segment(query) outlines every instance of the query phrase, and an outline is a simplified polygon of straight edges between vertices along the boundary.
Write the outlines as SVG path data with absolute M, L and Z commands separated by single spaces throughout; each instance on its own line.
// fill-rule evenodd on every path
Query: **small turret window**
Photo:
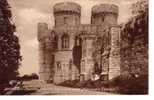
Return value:
M 62 37 L 62 49 L 68 49 L 69 47 L 69 38 L 68 34 L 64 34 Z

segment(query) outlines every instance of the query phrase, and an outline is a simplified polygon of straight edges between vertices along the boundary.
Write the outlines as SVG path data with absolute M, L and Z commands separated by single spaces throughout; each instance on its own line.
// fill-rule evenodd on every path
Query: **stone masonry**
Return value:
M 97 68 L 100 72 L 96 74 L 102 75 L 100 74 L 107 75 L 107 79 L 111 79 L 119 75 L 120 75 L 120 68 L 121 64 L 120 53 L 120 46 L 119 44 L 121 39 L 120 34 L 120 28 L 117 23 L 118 13 L 118 6 L 111 4 L 103 4 L 97 5 L 92 8 L 91 24 L 81 24 L 81 8 L 78 4 L 70 2 L 63 2 L 55 5 L 53 10 L 54 14 L 55 21 L 55 25 L 51 31 L 46 23 L 38 23 L 38 39 L 39 43 L 40 67 L 40 79 L 47 82 L 52 80 L 56 84 L 60 83 L 67 80 L 73 80 L 80 79 L 81 81 L 90 79 L 91 75 L 96 72 Z M 78 57 L 81 53 L 81 59 L 78 59 Z M 77 63 L 73 63 L 77 60 Z

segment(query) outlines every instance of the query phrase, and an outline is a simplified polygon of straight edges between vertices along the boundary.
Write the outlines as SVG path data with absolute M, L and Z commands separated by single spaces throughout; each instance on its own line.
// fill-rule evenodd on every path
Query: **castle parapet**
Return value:
M 99 4 L 101 5 L 97 5 L 92 8 L 92 13 L 94 14 L 98 14 L 103 12 L 110 13 L 118 14 L 119 12 L 118 6 L 117 6 L 113 4 Z
M 65 12 L 74 12 L 80 14 L 81 12 L 81 8 L 78 4 L 70 2 L 61 2 L 63 3 L 59 3 L 54 6 L 54 13 Z
M 79 25 L 80 23 L 81 9 L 80 5 L 76 4 L 77 3 L 67 2 L 61 2 L 63 3 L 59 3 L 55 5 L 53 10 L 54 14 L 55 22 L 55 26 L 72 25 Z
M 117 6 L 113 4 L 101 4 L 99 5 L 95 5 L 92 9 L 92 15 L 91 22 L 92 24 L 101 25 L 101 24 L 112 25 L 117 24 L 117 19 L 119 11 L 119 10 L 118 6 Z
M 104 25 L 100 25 L 102 26 L 98 25 L 84 24 L 76 26 L 69 26 L 65 25 L 60 27 L 56 27 L 55 25 L 54 29 L 55 33 L 61 34 L 59 33 L 65 33 L 67 32 L 72 33 L 70 32 L 80 34 L 82 32 L 86 32 L 88 34 L 100 34 L 105 31 L 108 27 L 109 26 Z

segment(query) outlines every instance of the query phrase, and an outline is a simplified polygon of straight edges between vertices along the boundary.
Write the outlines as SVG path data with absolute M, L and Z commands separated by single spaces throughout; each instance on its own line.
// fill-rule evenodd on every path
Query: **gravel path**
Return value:
M 72 88 L 66 87 L 58 86 L 51 84 L 47 84 L 40 88 L 37 92 L 36 92 L 31 95 L 111 95 L 111 93 L 103 92 L 96 91 L 92 90 L 83 89 L 77 88 Z

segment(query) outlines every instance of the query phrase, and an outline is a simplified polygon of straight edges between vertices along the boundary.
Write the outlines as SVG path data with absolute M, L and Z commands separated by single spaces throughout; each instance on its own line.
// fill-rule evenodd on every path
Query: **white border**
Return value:
M 101 95 L 89 96 L 51 96 L 53 95 L 49 96 L 2 96 L 1 95 L 0 100 L 19 100 L 17 99 L 22 100 L 49 100 L 47 99 L 52 100 L 62 100 L 60 99 L 65 100 L 65 99 L 68 100 L 81 100 L 79 99 L 88 100 L 111 100 L 109 99 L 118 100 L 116 99 L 121 100 L 141 100 L 154 99 L 152 98 L 154 95 L 153 96 L 154 90 L 154 79 L 153 81 L 154 73 L 154 45 L 152 45 L 154 42 L 154 0 L 149 0 L 149 11 L 150 9 L 149 16 L 150 14 L 149 19 L 149 29 L 150 27 L 149 32 L 149 95 L 136 96 L 134 95 L 105 95 L 99 96 Z

